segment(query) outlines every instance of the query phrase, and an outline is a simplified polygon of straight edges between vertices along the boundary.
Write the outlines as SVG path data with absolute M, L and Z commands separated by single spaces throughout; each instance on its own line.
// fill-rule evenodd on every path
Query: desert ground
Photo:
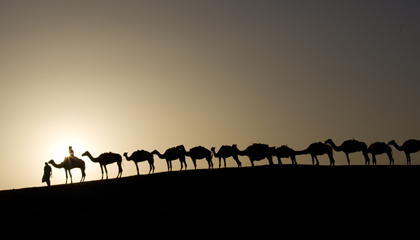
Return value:
M 166 172 L 99 181 L 0 191 L 1 215 L 2 223 L 1 227 L 4 239 L 10 239 L 43 237 L 63 239 L 127 239 L 164 238 L 229 239 L 253 238 L 312 239 L 375 239 L 393 236 L 402 239 L 417 233 L 419 213 L 418 181 L 420 166 L 350 166 L 268 165 L 255 167 L 204 169 Z

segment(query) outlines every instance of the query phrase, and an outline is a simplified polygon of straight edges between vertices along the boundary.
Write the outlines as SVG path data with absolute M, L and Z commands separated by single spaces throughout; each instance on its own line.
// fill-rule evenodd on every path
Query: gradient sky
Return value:
M 420 112 L 417 105 L 420 101 L 420 1 L 408 1 L 321 1 L 244 1 L 157 0 L 143 1 L 14 1 L 0 1 L 0 104 L 1 116 L 0 189 L 45 186 L 41 179 L 45 162 L 52 159 L 60 163 L 68 153 L 68 146 L 72 145 L 78 158 L 88 149 L 95 157 L 104 152 L 131 153 L 139 149 L 164 152 L 167 148 L 183 144 L 187 150 L 199 144 L 208 148 L 236 144 L 240 150 L 253 143 L 264 143 L 274 146 L 286 145 L 297 150 L 305 149 L 309 144 L 331 138 L 338 144 L 353 138 L 370 144 L 376 141 L 388 142 L 393 139 L 400 144 L 411 138 L 420 138 Z M 97 180 L 101 177 L 99 165 L 84 157 L 86 164 L 86 181 Z M 53 168 L 52 184 L 62 184 L 65 180 L 64 170 Z M 133 163 L 124 160 L 123 177 L 137 174 Z M 165 161 L 155 157 L 156 172 L 167 172 Z M 395 164 L 406 165 L 404 154 L 394 149 Z M 344 153 L 335 151 L 336 165 L 347 165 Z M 352 164 L 364 164 L 362 154 L 351 154 Z M 310 155 L 297 156 L 297 164 L 311 164 Z M 116 178 L 117 164 L 108 165 L 109 177 Z M 385 154 L 378 157 L 378 165 L 390 164 Z M 140 163 L 140 174 L 147 174 L 149 167 L 147 163 Z M 320 165 L 329 165 L 328 157 L 320 156 Z M 72 173 L 76 182 L 80 180 L 80 170 L 76 169 Z M 239 157 L 244 166 L 251 166 L 247 157 Z M 414 154 L 412 164 L 420 164 L 420 155 Z M 207 168 L 206 160 L 200 160 L 197 168 Z M 236 163 L 228 158 L 228 166 L 235 167 Z M 173 168 L 178 171 L 180 162 L 174 162 Z M 192 161 L 187 157 L 188 168 L 193 168 Z M 263 160 L 256 165 L 266 165 L 269 161 Z M 282 160 L 289 165 L 291 160 Z

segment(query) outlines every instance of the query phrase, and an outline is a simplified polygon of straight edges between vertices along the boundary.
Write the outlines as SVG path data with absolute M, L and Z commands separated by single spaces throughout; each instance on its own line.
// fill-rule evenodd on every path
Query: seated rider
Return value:
M 70 147 L 69 145 L 69 156 L 72 158 L 76 158 L 74 156 L 74 152 L 71 145 Z

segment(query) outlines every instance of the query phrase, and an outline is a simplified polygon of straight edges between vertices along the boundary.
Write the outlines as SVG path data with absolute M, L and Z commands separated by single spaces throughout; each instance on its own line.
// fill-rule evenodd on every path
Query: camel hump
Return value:
M 149 155 L 151 154 L 150 152 L 143 150 L 138 150 L 132 153 L 132 157 L 137 157 Z
M 268 149 L 269 147 L 269 145 L 260 143 L 254 143 L 252 146 L 259 150 Z

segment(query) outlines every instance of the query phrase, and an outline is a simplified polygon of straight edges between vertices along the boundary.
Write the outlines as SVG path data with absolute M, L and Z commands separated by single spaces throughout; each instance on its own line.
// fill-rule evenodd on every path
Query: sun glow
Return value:
M 72 146 L 72 148 L 74 152 L 74 156 L 81 158 L 81 154 L 87 149 L 84 143 L 80 139 L 72 138 L 61 138 L 63 139 L 59 139 L 52 144 L 49 153 L 49 158 L 54 160 L 57 164 L 63 161 L 66 156 L 69 156 L 69 146 Z

